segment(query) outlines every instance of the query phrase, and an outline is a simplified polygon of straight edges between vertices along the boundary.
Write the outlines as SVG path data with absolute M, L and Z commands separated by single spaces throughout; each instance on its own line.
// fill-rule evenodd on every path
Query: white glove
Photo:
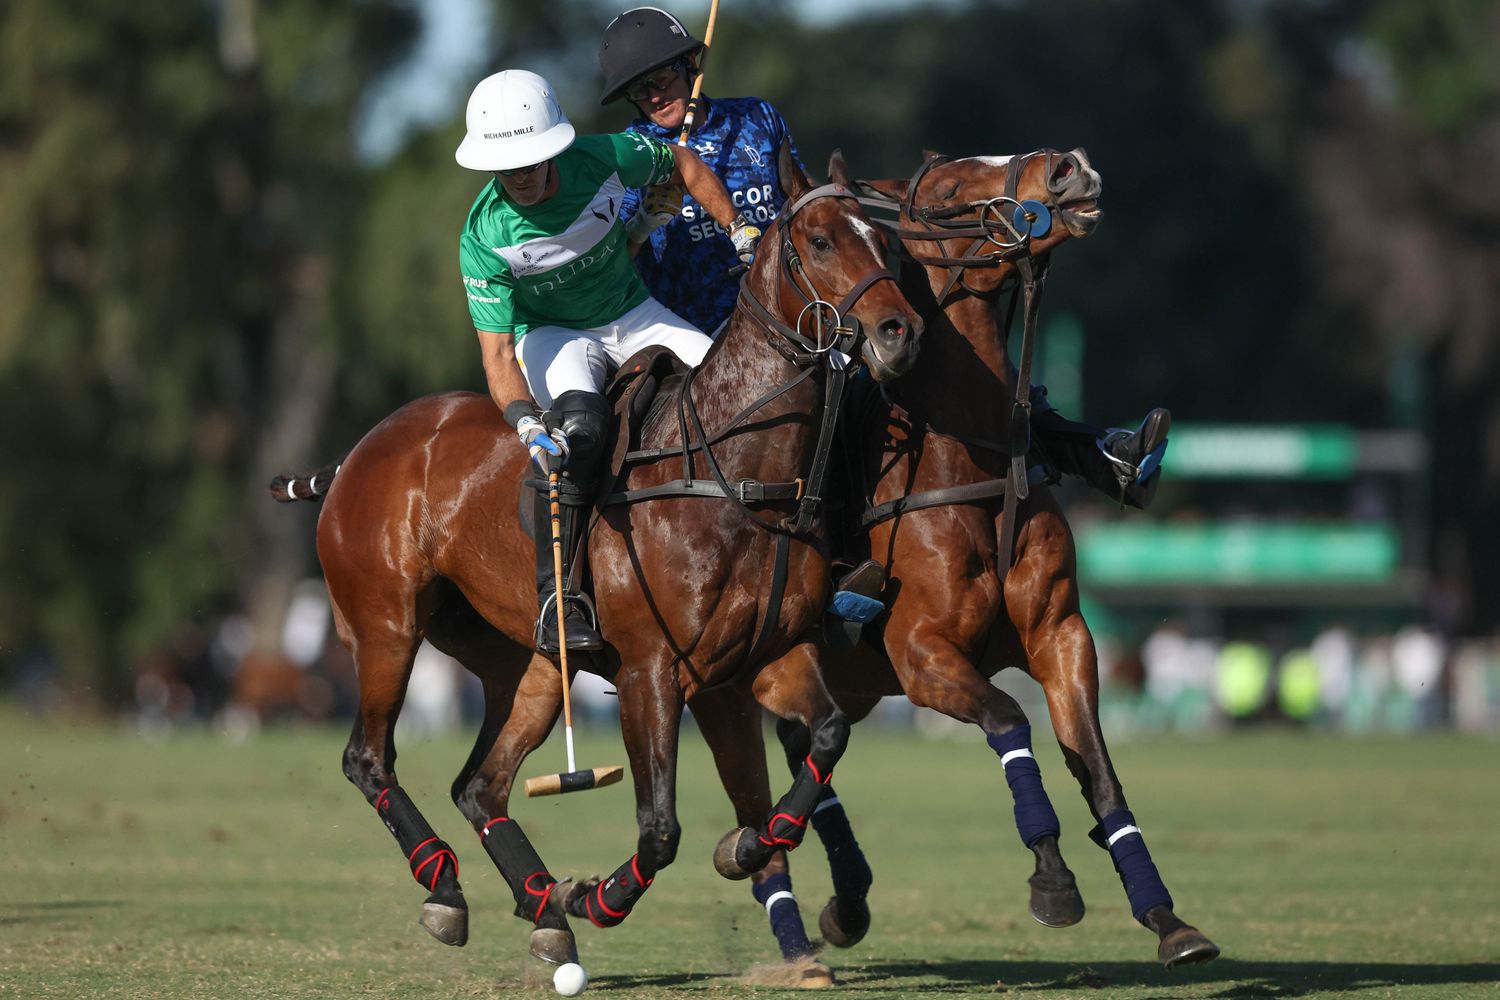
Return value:
M 516 425 L 517 435 L 543 473 L 549 472 L 548 462 L 549 458 L 554 459 L 558 469 L 566 464 L 569 453 L 569 443 L 566 435 L 559 429 L 549 432 L 541 420 L 533 416 L 525 416 Z
M 738 256 L 742 264 L 749 265 L 752 260 L 763 231 L 746 220 L 743 216 L 739 216 L 730 226 L 729 235 Z
M 668 224 L 682 212 L 686 190 L 682 184 L 663 184 L 647 188 L 645 196 L 634 215 L 626 222 L 626 235 L 631 245 L 644 243 L 654 231 Z

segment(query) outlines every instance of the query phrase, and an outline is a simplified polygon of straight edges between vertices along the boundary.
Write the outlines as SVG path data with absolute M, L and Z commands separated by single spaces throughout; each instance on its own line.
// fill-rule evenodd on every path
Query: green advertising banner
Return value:
M 1189 425 L 1173 428 L 1165 464 L 1174 478 L 1262 478 L 1338 480 L 1348 478 L 1354 472 L 1358 449 L 1355 430 L 1343 425 Z
M 1395 528 L 1388 524 L 1327 525 L 1317 524 L 1152 524 L 1106 523 L 1081 526 L 1075 532 L 1080 578 L 1090 584 L 1104 586 L 1140 584 L 1288 585 L 1329 584 L 1371 585 L 1389 582 L 1398 567 L 1400 546 Z

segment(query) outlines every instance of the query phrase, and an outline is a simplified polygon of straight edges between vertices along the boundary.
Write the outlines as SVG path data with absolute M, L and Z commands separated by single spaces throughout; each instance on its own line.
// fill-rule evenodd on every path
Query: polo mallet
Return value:
M 704 79 L 706 59 L 712 42 L 719 0 L 712 0 L 709 17 L 703 41 L 703 51 L 699 58 L 698 70 L 691 93 L 686 115 L 678 141 L 678 145 L 685 145 L 692 128 Z
M 566 639 L 559 474 L 555 468 L 548 473 L 549 498 L 555 581 L 555 598 L 559 643 L 559 659 L 562 683 L 567 767 L 567 772 L 536 777 L 526 780 L 524 788 L 529 797 L 557 794 L 597 788 L 619 782 L 623 776 L 623 765 L 617 765 L 580 771 L 576 767 L 571 711 L 570 686 Z

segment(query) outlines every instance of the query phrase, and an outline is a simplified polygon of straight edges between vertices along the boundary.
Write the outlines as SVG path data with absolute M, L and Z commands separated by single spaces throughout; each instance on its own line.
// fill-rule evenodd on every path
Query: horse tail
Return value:
M 288 503 L 301 500 L 318 501 L 326 494 L 341 466 L 341 462 L 324 466 L 312 473 L 298 476 L 283 474 L 275 476 L 268 487 L 269 494 L 278 502 Z

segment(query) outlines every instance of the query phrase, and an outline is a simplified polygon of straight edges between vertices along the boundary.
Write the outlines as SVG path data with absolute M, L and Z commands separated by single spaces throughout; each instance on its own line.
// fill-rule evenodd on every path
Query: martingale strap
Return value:
M 1011 465 L 1008 475 L 1009 489 L 1006 495 L 999 532 L 998 572 L 1002 582 L 1009 569 L 1013 549 L 1019 503 L 1029 496 L 1029 488 L 1025 468 L 1025 456 L 1030 440 L 1030 376 L 1037 317 L 1047 267 L 1027 257 L 1018 261 L 1024 288 L 1024 316 L 1021 354 L 1011 418 Z

